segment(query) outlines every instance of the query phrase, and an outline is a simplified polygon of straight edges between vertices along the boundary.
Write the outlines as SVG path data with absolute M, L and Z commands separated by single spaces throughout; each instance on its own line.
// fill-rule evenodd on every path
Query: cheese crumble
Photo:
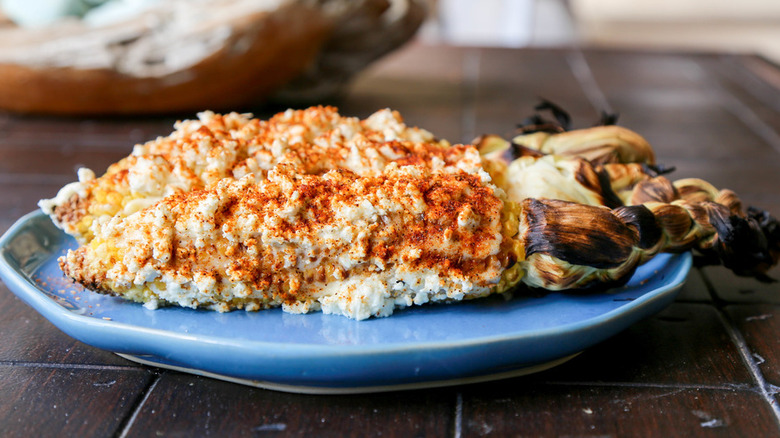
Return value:
M 502 223 L 506 208 L 503 191 L 493 185 L 475 148 L 436 140 L 428 131 L 406 126 L 397 112 L 382 110 L 363 120 L 341 116 L 333 107 L 315 107 L 304 110 L 289 110 L 263 122 L 240 114 L 201 113 L 197 121 L 178 122 L 173 134 L 135 147 L 131 155 L 115 164 L 99 179 L 87 170 L 79 172 L 79 182 L 63 188 L 56 198 L 39 203 L 61 229 L 75 236 L 83 245 L 60 259 L 63 272 L 90 289 L 144 303 L 151 308 L 166 304 L 227 311 L 235 309 L 255 310 L 280 306 L 287 312 L 302 313 L 318 310 L 358 319 L 389 315 L 398 307 L 483 296 L 494 291 L 511 260 L 506 251 L 510 238 Z

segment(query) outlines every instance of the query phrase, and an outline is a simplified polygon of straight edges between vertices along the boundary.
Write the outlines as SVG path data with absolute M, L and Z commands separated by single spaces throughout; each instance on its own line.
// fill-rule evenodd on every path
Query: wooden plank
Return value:
M 780 288 L 777 283 L 763 283 L 751 278 L 740 277 L 736 276 L 730 271 L 723 267 L 717 266 L 703 268 L 702 272 L 711 285 L 716 296 L 720 299 L 728 303 L 767 303 L 780 304 Z M 780 279 L 780 267 L 777 266 L 769 271 L 769 275 L 776 279 Z
M 543 98 L 556 103 L 570 114 L 575 127 L 584 127 L 589 126 L 598 120 L 601 108 L 597 108 L 589 98 L 574 70 L 573 64 L 578 65 L 579 56 L 578 52 L 568 51 L 491 49 L 483 49 L 480 53 L 477 74 L 478 79 L 474 92 L 475 129 L 474 136 L 489 133 L 496 134 L 509 138 L 513 136 L 516 124 L 535 113 L 534 108 Z M 543 112 L 545 119 L 553 119 L 549 112 Z
M 128 143 L 124 148 L 117 147 L 113 150 L 100 149 L 92 150 L 80 147 L 62 148 L 31 147 L 12 144 L 3 145 L 0 150 L 0 173 L 4 174 L 5 180 L 11 180 L 17 176 L 23 176 L 31 173 L 34 175 L 61 176 L 70 180 L 76 180 L 76 171 L 82 167 L 87 167 L 93 170 L 98 175 L 104 173 L 108 166 L 131 153 L 133 145 Z
M 54 197 L 61 186 L 72 180 L 63 176 L 47 175 L 24 176 L 17 178 L 8 178 L 7 174 L 0 173 L 0 210 L 0 234 L 2 234 L 24 215 L 32 211 L 38 210 L 37 204 L 40 199 Z
M 718 74 L 723 88 L 737 99 L 734 105 L 746 107 L 752 115 L 746 122 L 761 130 L 770 130 L 774 133 L 768 133 L 768 138 L 773 138 L 772 142 L 777 142 L 780 130 L 780 71 L 776 66 L 754 56 L 740 55 L 724 55 L 708 60 L 708 67 Z M 775 144 L 776 148 L 780 145 Z
M 637 131 L 648 139 L 656 150 L 661 161 L 673 165 L 675 160 L 683 158 L 719 162 L 732 157 L 751 156 L 756 158 L 769 154 L 777 154 L 776 150 L 740 119 L 739 108 L 734 109 L 732 99 L 720 86 L 717 75 L 706 68 L 706 64 L 699 64 L 696 57 L 681 55 L 611 52 L 589 52 L 587 58 L 595 79 L 611 104 L 621 115 L 621 124 Z
M 365 117 L 380 109 L 387 108 L 399 111 L 409 125 L 424 128 L 434 133 L 437 137 L 449 140 L 455 143 L 463 141 L 462 110 L 465 97 L 463 70 L 464 59 L 467 49 L 451 48 L 443 50 L 439 47 L 433 47 L 420 44 L 411 44 L 383 59 L 356 77 L 354 81 L 348 88 L 345 97 L 335 102 L 343 115 Z
M 676 299 L 677 302 L 704 302 L 708 303 L 712 301 L 712 297 L 707 286 L 702 277 L 701 272 L 697 269 L 692 269 L 685 282 Z
M 775 388 L 767 388 L 775 393 L 780 385 L 780 338 L 778 334 L 780 330 L 780 305 L 752 304 L 750 305 L 732 305 L 725 308 L 733 323 L 745 339 L 748 350 L 752 355 L 761 374 Z
M 73 179 L 62 176 L 52 176 L 42 175 L 24 179 L 15 183 L 10 181 L 2 180 L 8 174 L 0 174 L 0 208 L 0 218 L 7 223 L 12 223 L 25 214 L 38 209 L 37 202 L 43 198 L 49 198 L 55 196 L 60 187 Z
M 293 436 L 352 437 L 380 436 L 385 437 L 444 436 L 452 429 L 455 398 L 451 390 L 432 390 L 409 392 L 340 396 L 322 396 L 291 394 L 252 388 L 210 379 L 170 372 L 165 372 L 127 429 L 127 437 L 170 436 L 220 436 L 243 437 L 278 433 Z
M 150 140 L 160 135 L 166 135 L 172 131 L 176 119 L 171 117 L 149 118 L 64 118 L 8 115 L 5 124 L 0 125 L 0 147 L 9 144 L 28 146 L 32 151 L 41 147 L 54 148 L 59 147 L 64 149 L 79 146 L 97 149 L 113 150 L 117 148 L 131 148 L 133 144 Z M 187 118 L 193 118 L 196 114 L 190 114 Z
M 767 102 L 773 102 L 772 105 L 780 109 L 780 101 L 776 100 L 780 98 L 780 66 L 776 63 L 764 58 L 756 56 L 739 56 L 739 62 L 743 68 L 749 71 L 758 79 L 772 89 L 760 88 L 756 90 L 756 95 L 765 95 Z
M 672 180 L 692 177 L 704 179 L 720 189 L 728 188 L 736 192 L 745 206 L 753 205 L 768 210 L 776 216 L 780 216 L 780 193 L 777 189 L 780 185 L 780 156 L 768 154 L 762 158 L 743 159 L 735 153 L 734 157 L 722 160 L 703 159 L 680 159 L 667 163 L 675 166 L 676 170 L 667 176 Z
M 80 436 L 111 436 L 117 433 L 150 382 L 152 373 L 140 370 L 109 370 L 73 368 L 17 367 L 0 366 L 0 398 L 2 405 L 0 412 L 0 429 L 5 437 Z
M 0 281 L 0 306 L 3 310 L 4 317 L 0 319 L 0 336 L 3 340 L 0 344 L 0 362 L 11 363 L 80 364 L 118 366 L 132 368 L 139 368 L 140 366 L 121 358 L 110 352 L 104 351 L 84 344 L 72 338 L 61 331 L 30 307 L 15 296 Z
M 465 389 L 463 397 L 463 419 L 461 428 L 463 437 L 490 436 L 649 436 L 672 437 L 727 436 L 777 436 L 777 420 L 769 406 L 759 395 L 747 390 L 674 387 L 563 385 L 528 386 L 519 380 Z
M 590 349 L 563 365 L 533 377 L 533 381 L 576 382 L 609 382 L 638 384 L 708 386 L 715 385 L 753 385 L 752 375 L 742 361 L 739 351 L 731 339 L 716 309 L 710 305 L 700 304 L 676 303 L 657 315 L 642 321 L 630 327 L 623 332 Z

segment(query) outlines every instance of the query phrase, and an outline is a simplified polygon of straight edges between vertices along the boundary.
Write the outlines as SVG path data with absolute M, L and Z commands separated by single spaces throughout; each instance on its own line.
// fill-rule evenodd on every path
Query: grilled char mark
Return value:
M 106 295 L 115 296 L 119 296 L 119 294 L 106 285 L 105 279 L 97 275 L 90 275 L 90 273 L 86 268 L 85 254 L 86 250 L 83 247 L 71 252 L 67 256 L 63 256 L 58 259 L 58 263 L 63 273 L 73 281 L 92 291 Z
M 599 182 L 599 187 L 601 188 L 602 198 L 605 206 L 612 208 L 623 206 L 623 202 L 613 189 L 611 184 L 610 177 L 607 171 L 603 168 L 599 168 L 596 170 Z
M 536 253 L 546 254 L 575 265 L 589 266 L 599 269 L 609 269 L 619 267 L 629 258 L 633 247 L 639 245 L 641 233 L 634 229 L 635 223 L 628 225 L 606 208 L 555 200 L 525 199 L 523 205 L 526 228 L 524 236 L 527 258 Z
M 670 203 L 677 199 L 680 199 L 680 196 L 673 184 L 667 178 L 659 176 L 637 183 L 632 192 L 630 203 L 633 205 L 638 205 L 650 202 Z
M 776 264 L 780 255 L 780 226 L 777 220 L 764 211 L 750 208 L 746 217 L 730 214 L 728 207 L 713 203 L 705 203 L 710 222 L 717 231 L 718 237 L 712 249 L 725 266 L 741 276 L 751 276 L 763 282 L 772 282 L 777 281 L 765 274 L 769 269 Z
M 602 204 L 610 208 L 615 208 L 623 205 L 622 201 L 613 190 L 608 172 L 602 167 L 593 166 L 590 162 L 584 159 L 575 159 L 578 164 L 574 173 L 575 180 L 582 186 L 591 191 L 600 195 Z
M 74 194 L 68 200 L 65 204 L 58 206 L 54 208 L 53 215 L 58 223 L 62 224 L 66 224 L 70 226 L 75 226 L 82 218 L 88 214 L 88 204 L 86 200 L 78 195 Z
M 606 111 L 602 111 L 600 115 L 600 120 L 593 126 L 607 126 L 616 125 L 618 121 L 619 117 L 619 113 L 611 113 Z
M 651 248 L 658 244 L 663 237 L 663 231 L 657 222 L 654 214 L 646 207 L 642 205 L 621 207 L 614 210 L 615 216 L 619 217 L 621 221 L 635 230 L 639 237 L 638 248 L 645 250 Z
M 577 166 L 576 167 L 574 173 L 575 180 L 584 187 L 594 192 L 599 193 L 603 190 L 600 184 L 600 179 L 598 174 L 594 169 L 587 161 L 580 159 L 576 159 Z
M 665 175 L 672 173 L 676 170 L 676 167 L 662 164 L 639 163 L 643 168 L 645 173 L 651 177 L 655 177 Z
M 780 257 L 780 222 L 767 211 L 753 207 L 749 207 L 747 211 L 747 216 L 754 221 L 759 227 L 764 235 L 767 239 L 769 251 L 773 254 L 773 258 L 776 262 Z
M 535 158 L 540 158 L 549 154 L 547 154 L 535 149 L 528 147 L 516 142 L 512 141 L 510 144 L 510 148 L 505 152 L 504 156 L 509 163 L 521 157 L 529 156 Z
M 571 118 L 569 114 L 559 106 L 545 99 L 541 99 L 541 102 L 533 108 L 537 113 L 523 120 L 517 127 L 520 133 L 546 132 L 551 133 L 563 132 L 571 129 Z M 556 121 L 545 120 L 538 112 L 549 110 L 552 115 Z

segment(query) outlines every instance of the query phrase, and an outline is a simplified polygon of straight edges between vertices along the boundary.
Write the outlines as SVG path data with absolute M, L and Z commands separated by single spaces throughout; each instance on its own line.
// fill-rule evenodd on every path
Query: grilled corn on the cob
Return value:
M 461 300 L 505 291 L 518 284 L 553 289 L 601 287 L 626 282 L 637 265 L 663 250 L 683 250 L 695 247 L 712 252 L 728 263 L 751 251 L 759 256 L 731 267 L 741 273 L 761 276 L 776 260 L 779 236 L 771 234 L 772 218 L 742 212 L 737 198 L 696 181 L 682 181 L 676 187 L 645 164 L 621 163 L 626 160 L 653 161 L 642 137 L 602 129 L 597 136 L 619 135 L 624 153 L 609 154 L 609 146 L 598 148 L 603 166 L 577 156 L 562 157 L 511 145 L 494 137 L 475 146 L 451 145 L 420 129 L 406 127 L 397 113 L 383 110 L 362 121 L 340 116 L 333 107 L 284 112 L 265 122 L 234 114 L 223 116 L 205 113 L 198 122 L 181 122 L 172 135 L 140 146 L 100 178 L 85 170 L 79 173 L 80 181 L 63 188 L 55 199 L 40 201 L 55 223 L 84 244 L 60 260 L 63 271 L 87 287 L 155 306 L 165 304 L 228 310 L 282 306 L 290 312 L 321 310 L 360 319 L 391 314 L 394 308 L 434 301 Z M 594 132 L 588 131 L 583 152 L 592 150 Z M 565 133 L 575 151 L 577 132 Z M 506 161 L 507 152 L 519 152 L 521 157 Z

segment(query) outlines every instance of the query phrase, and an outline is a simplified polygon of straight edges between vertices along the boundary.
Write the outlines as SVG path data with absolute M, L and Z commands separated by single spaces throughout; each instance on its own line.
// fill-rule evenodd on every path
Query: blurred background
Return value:
M 757 53 L 776 62 L 780 61 L 780 1 L 774 0 L 558 0 L 431 0 L 430 5 L 433 12 L 423 27 L 420 36 L 423 40 L 464 45 L 505 46 L 509 47 L 579 45 L 585 46 L 714 51 L 725 51 L 739 53 Z
M 0 0 L 0 109 L 26 113 L 65 114 L 122 114 L 188 112 L 202 108 L 234 109 L 272 98 L 298 105 L 313 102 L 338 94 L 354 75 L 379 58 L 413 40 L 423 44 L 514 47 L 614 47 L 635 49 L 757 54 L 775 63 L 780 62 L 780 1 L 776 0 L 513 0 L 27 0 Z

